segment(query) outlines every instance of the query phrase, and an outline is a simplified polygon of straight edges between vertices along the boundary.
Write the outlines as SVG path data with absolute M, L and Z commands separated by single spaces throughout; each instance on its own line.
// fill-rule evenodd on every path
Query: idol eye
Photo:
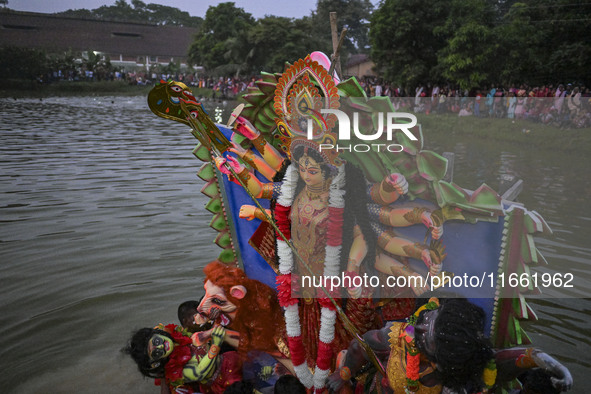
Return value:
M 161 338 L 157 337 L 155 337 L 152 342 L 154 346 L 158 346 L 162 344 L 163 343 Z
M 192 111 L 190 112 L 192 117 L 195 118 L 199 117 L 198 116 L 198 112 L 196 111 Z
M 171 86 L 171 89 L 177 92 L 180 92 L 182 90 L 181 87 L 177 86 Z
M 224 305 L 225 303 L 225 301 L 215 298 L 211 301 L 214 303 L 218 305 Z

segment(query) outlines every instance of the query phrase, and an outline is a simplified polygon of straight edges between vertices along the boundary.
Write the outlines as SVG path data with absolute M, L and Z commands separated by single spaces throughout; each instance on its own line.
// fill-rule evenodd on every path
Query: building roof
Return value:
M 346 66 L 347 67 L 351 67 L 367 62 L 372 62 L 367 54 L 352 54 L 347 61 Z
M 0 11 L 0 46 L 15 46 L 42 49 L 50 52 L 63 51 L 71 49 L 75 51 L 85 51 L 89 50 L 111 54 L 123 54 L 135 56 L 156 56 L 185 58 L 197 28 L 170 26 L 161 26 L 150 24 L 114 22 L 74 18 L 45 14 L 8 11 Z

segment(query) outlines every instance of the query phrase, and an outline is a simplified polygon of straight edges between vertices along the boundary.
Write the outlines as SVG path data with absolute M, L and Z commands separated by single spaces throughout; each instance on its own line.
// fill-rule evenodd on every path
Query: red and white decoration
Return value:
M 284 309 L 284 313 L 290 351 L 296 374 L 307 389 L 314 387 L 315 392 L 323 392 L 330 370 L 333 356 L 332 345 L 335 335 L 336 309 L 328 297 L 320 299 L 321 311 L 318 351 L 314 374 L 311 373 L 306 362 L 305 351 L 302 340 L 298 306 L 299 300 L 291 297 L 291 275 L 294 265 L 293 255 L 290 245 L 278 234 L 277 241 L 280 274 L 277 279 L 279 294 L 279 302 Z M 324 276 L 335 276 L 339 274 L 342 237 L 342 226 L 343 222 L 345 173 L 344 166 L 340 166 L 330 185 L 328 206 L 329 214 L 327 233 L 327 243 L 325 250 Z M 289 242 L 291 238 L 290 212 L 295 196 L 295 191 L 299 176 L 296 165 L 292 164 L 287 169 L 280 191 L 276 206 L 275 215 L 277 225 Z

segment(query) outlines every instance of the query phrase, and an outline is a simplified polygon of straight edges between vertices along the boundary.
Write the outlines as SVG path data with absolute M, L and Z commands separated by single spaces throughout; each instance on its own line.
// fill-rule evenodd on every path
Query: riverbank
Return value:
M 527 120 L 499 118 L 458 117 L 454 114 L 417 114 L 417 118 L 424 130 L 429 130 L 429 134 L 442 134 L 447 136 L 451 139 L 457 140 L 464 136 L 472 136 L 484 140 L 497 141 L 522 147 L 525 149 L 533 147 L 550 150 L 558 150 L 568 152 L 586 153 L 591 151 L 591 128 L 571 129 L 564 129 L 551 125 L 546 125 Z
M 532 146 L 549 150 L 558 150 L 567 152 L 586 153 L 591 151 L 591 128 L 575 129 L 564 129 L 551 125 L 545 125 L 527 120 L 496 118 L 459 117 L 455 114 L 417 114 L 418 122 L 430 133 L 440 133 L 451 138 L 466 136 L 476 137 L 480 139 L 518 145 L 525 149 Z M 109 95 L 132 96 L 147 96 L 153 85 L 131 85 L 123 81 L 77 82 L 64 81 L 47 84 L 40 84 L 35 81 L 11 80 L 0 80 L 0 98 L 42 98 L 54 96 L 102 96 Z M 191 87 L 194 94 L 198 99 L 213 99 L 213 93 L 212 89 Z M 235 100 L 238 98 L 231 98 L 227 101 Z M 221 100 L 218 93 L 217 100 Z
M 24 80 L 9 80 L 0 80 L 0 98 L 23 98 L 27 97 L 40 98 L 55 96 L 74 96 L 78 95 L 91 96 L 116 95 L 131 96 L 148 95 L 149 91 L 153 88 L 154 84 L 140 85 L 133 85 L 123 81 L 99 81 L 95 82 L 77 81 L 63 81 L 43 84 L 36 81 Z M 213 94 L 212 89 L 191 87 L 196 98 L 212 98 Z
M 40 83 L 36 81 L 24 80 L 8 80 L 0 80 L 0 97 L 11 98 L 23 98 L 28 97 L 41 98 L 53 96 L 70 96 L 81 95 L 90 96 L 94 95 L 98 96 L 103 95 L 121 95 L 134 96 L 147 94 L 153 86 L 149 85 L 131 85 L 123 81 L 76 82 L 65 81 L 52 83 Z

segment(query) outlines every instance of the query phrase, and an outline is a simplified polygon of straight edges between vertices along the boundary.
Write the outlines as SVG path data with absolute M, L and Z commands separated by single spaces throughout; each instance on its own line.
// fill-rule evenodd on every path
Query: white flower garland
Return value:
M 304 386 L 309 389 L 313 387 L 318 391 L 324 388 L 330 369 L 324 370 L 316 366 L 314 376 L 310 371 L 305 360 L 303 363 L 294 367 L 297 376 Z M 291 164 L 287 169 L 279 193 L 277 203 L 286 207 L 291 207 L 295 197 L 295 191 L 299 177 L 295 165 Z M 345 175 L 344 164 L 338 168 L 338 174 L 332 180 L 329 191 L 329 207 L 338 208 L 344 208 L 344 195 Z M 319 336 L 319 340 L 329 345 L 334 339 L 335 334 L 336 312 L 326 307 L 322 307 Z M 339 275 L 341 246 L 330 246 L 326 245 L 325 251 L 324 276 L 334 276 Z M 293 254 L 291 248 L 284 240 L 277 239 L 277 252 L 279 260 L 279 271 L 283 274 L 290 274 L 294 268 Z M 299 317 L 299 303 L 285 307 L 284 313 L 288 337 L 299 337 L 301 333 L 301 325 Z

